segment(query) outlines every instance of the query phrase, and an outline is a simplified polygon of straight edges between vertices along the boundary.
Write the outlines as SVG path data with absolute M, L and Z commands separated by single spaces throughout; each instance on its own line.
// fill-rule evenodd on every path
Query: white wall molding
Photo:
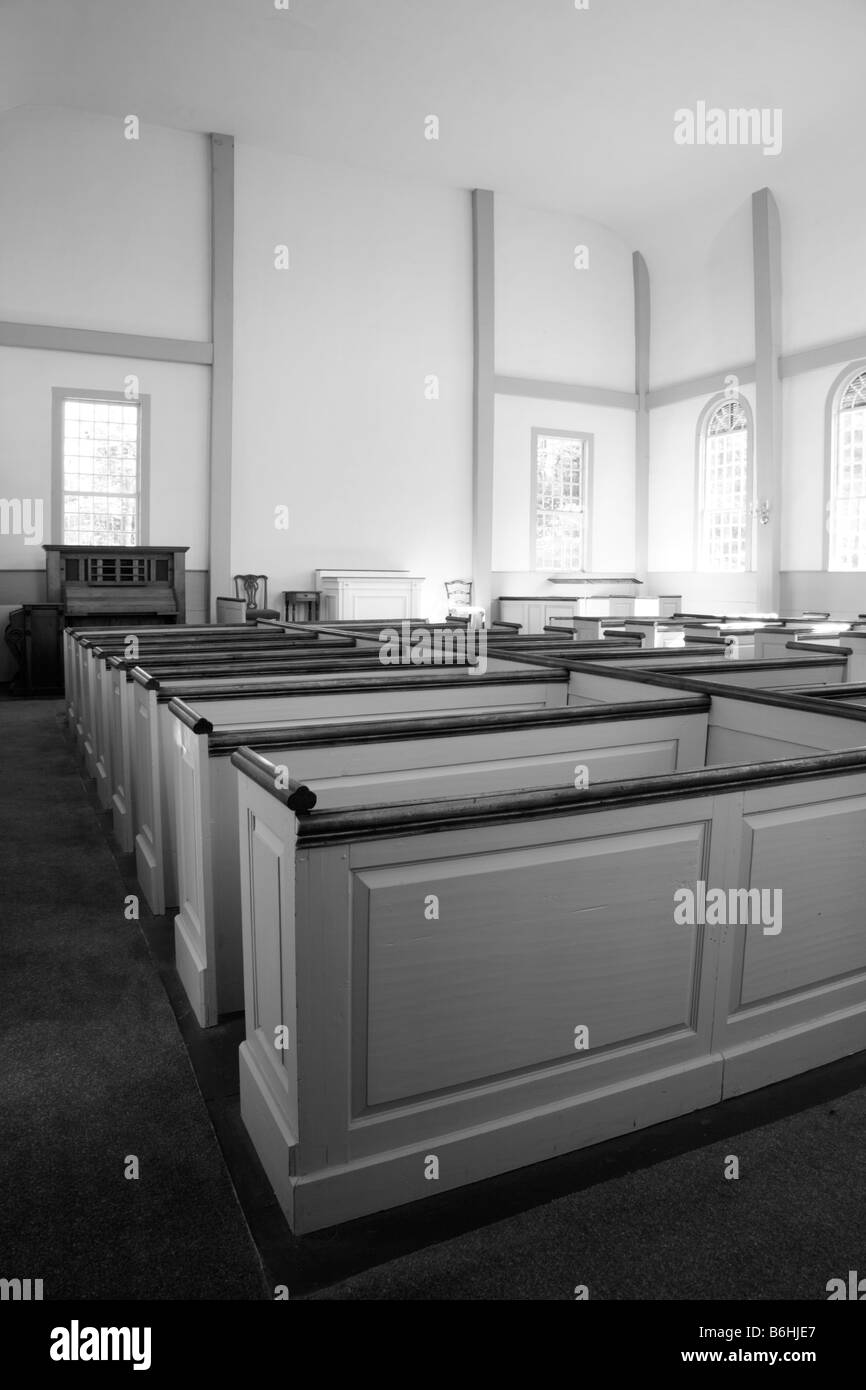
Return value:
M 496 375 L 494 385 L 496 394 L 541 399 L 554 400 L 638 411 L 638 394 L 609 388 L 527 378 L 520 378 Z
M 866 334 L 855 338 L 842 339 L 778 357 L 778 376 L 783 380 L 809 372 L 866 358 Z M 742 386 L 755 383 L 755 363 L 749 363 L 725 368 L 712 373 L 676 382 L 648 391 L 647 404 L 649 410 L 710 394 L 724 388 L 726 375 L 736 376 Z
M 0 346 L 6 347 L 94 354 L 109 357 L 122 357 L 198 365 L 211 365 L 213 358 L 213 348 L 210 342 L 144 336 L 132 334 L 2 321 L 0 325 Z
M 740 385 L 749 385 L 755 383 L 755 363 L 751 362 L 721 369 L 715 372 L 677 382 L 647 392 L 647 406 L 650 410 L 687 400 L 712 395 L 725 389 L 727 377 L 732 376 L 736 377 Z
M 854 338 L 844 339 L 803 350 L 794 354 L 782 355 L 779 360 L 779 374 L 782 379 L 826 367 L 866 358 L 866 334 Z

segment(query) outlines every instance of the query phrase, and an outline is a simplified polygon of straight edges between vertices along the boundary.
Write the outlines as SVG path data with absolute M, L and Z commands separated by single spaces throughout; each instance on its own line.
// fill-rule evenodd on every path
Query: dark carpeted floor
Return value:
M 574 1300 L 577 1285 L 587 1286 L 589 1300 L 827 1300 L 827 1281 L 858 1269 L 866 1277 L 866 1192 L 862 1180 L 866 1140 L 866 1091 L 860 1090 L 790 1117 L 620 1177 L 375 1268 L 310 1297 L 321 1300 Z M 724 1178 L 727 1156 L 739 1158 L 739 1179 Z
M 123 881 L 85 793 L 72 753 L 60 733 L 57 703 L 1 700 L 0 705 L 0 1277 L 43 1279 L 45 1299 L 257 1299 L 269 1297 L 260 1262 L 213 1132 L 171 1009 L 137 922 L 125 920 Z M 130 1155 L 138 1159 L 138 1179 L 123 1176 Z

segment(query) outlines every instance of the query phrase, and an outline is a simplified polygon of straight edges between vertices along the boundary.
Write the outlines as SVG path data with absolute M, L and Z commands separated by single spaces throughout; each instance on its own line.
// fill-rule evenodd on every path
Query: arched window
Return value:
M 830 398 L 829 459 L 829 491 L 827 529 L 829 539 L 827 565 L 830 570 L 852 571 L 866 568 L 866 427 L 866 369 L 861 365 L 852 375 L 850 367 L 834 385 Z
M 752 443 L 752 425 L 750 407 L 740 395 L 714 398 L 703 412 L 698 435 L 698 488 L 697 569 L 709 571 L 748 571 L 751 567 L 753 520 Z

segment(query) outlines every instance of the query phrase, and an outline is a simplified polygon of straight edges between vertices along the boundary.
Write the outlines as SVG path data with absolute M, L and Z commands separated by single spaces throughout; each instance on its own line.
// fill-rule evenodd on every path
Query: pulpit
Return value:
M 419 609 L 424 581 L 424 577 L 405 571 L 383 570 L 335 570 L 316 571 L 316 588 L 321 594 L 321 621 L 401 620 L 420 617 Z

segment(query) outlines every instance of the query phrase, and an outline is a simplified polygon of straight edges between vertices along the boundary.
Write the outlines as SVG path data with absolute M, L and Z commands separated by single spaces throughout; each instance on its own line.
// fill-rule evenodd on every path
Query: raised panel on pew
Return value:
M 839 778 L 811 787 L 774 787 L 751 791 L 745 798 L 739 848 L 738 880 L 748 889 L 778 891 L 782 899 L 767 899 L 774 921 L 767 932 L 762 926 L 735 926 L 726 930 L 715 1041 L 726 1057 L 724 1095 L 736 1095 L 859 1051 L 866 1046 L 866 935 L 862 905 L 866 899 L 866 860 L 862 854 L 866 824 L 866 787 L 863 776 Z
M 297 1063 L 298 1049 L 295 942 L 293 930 L 278 934 L 244 935 L 244 963 L 246 1038 L 239 1051 L 241 1104 L 254 1119 L 257 1130 L 271 1142 L 263 1144 L 260 1157 L 272 1185 L 289 1199 L 288 1175 L 282 1163 L 283 1154 L 297 1144 L 299 1131 Z M 287 841 L 273 833 L 268 822 L 270 796 L 252 786 L 241 817 L 241 831 L 249 850 L 242 858 L 241 895 L 247 915 L 256 910 L 273 920 L 293 909 L 295 890 L 294 836 Z M 287 1048 L 274 1047 L 278 1028 L 288 1028 Z
M 713 1102 L 721 1092 L 721 1061 L 709 1051 L 714 962 L 701 932 L 670 931 L 672 881 L 714 862 L 706 828 L 711 808 L 698 799 L 669 826 L 628 811 L 604 826 L 633 859 L 606 881 L 605 906 L 627 940 L 642 938 L 644 952 L 655 934 L 666 940 L 672 954 L 667 978 L 655 978 L 644 1005 L 650 1036 L 637 1035 L 641 1023 L 622 1014 L 597 1051 L 577 1052 L 574 1033 L 593 1004 L 583 995 L 570 1012 L 564 997 L 556 1021 L 566 1035 L 552 1056 L 546 973 L 542 963 L 523 999 L 517 1050 L 509 1051 L 510 1015 L 490 1000 L 490 985 L 483 986 L 474 1021 L 470 998 L 461 999 L 457 1052 L 424 1059 L 411 1035 L 406 1040 L 415 1070 L 404 1078 L 378 1071 L 379 1085 L 434 1088 L 409 1094 L 396 1105 L 372 1101 L 367 1091 L 371 1062 L 386 1067 L 380 1035 L 372 1058 L 368 1040 L 380 1031 L 363 966 L 366 948 L 364 887 L 348 920 L 342 920 L 341 866 L 322 851 L 299 852 L 298 870 L 308 884 L 329 882 L 329 911 L 318 912 L 317 973 L 313 976 L 301 909 L 311 911 L 313 890 L 299 891 L 299 1028 L 302 1041 L 300 1142 L 294 1156 L 287 1213 L 296 1231 L 307 1230 L 423 1196 L 423 1157 L 430 1152 L 439 1156 L 439 1191 L 597 1141 L 633 1126 Z M 351 847 L 350 881 L 360 883 L 390 866 L 429 863 L 434 873 L 443 860 L 454 862 L 456 891 L 471 895 L 475 864 L 508 865 L 512 855 L 534 855 L 541 875 L 543 863 L 574 838 L 574 825 L 501 827 L 472 836 L 425 836 L 422 845 L 391 841 Z M 527 940 L 539 927 L 538 896 L 522 924 L 508 921 L 499 959 L 520 993 L 515 971 L 529 955 Z M 634 900 L 645 868 L 660 856 L 669 871 L 649 912 Z M 349 976 L 354 984 L 348 1037 L 320 1027 L 323 987 L 331 1019 L 341 1017 Z M 607 946 L 588 912 L 580 926 L 594 942 L 594 968 L 603 972 Z M 609 847 L 588 818 L 577 833 L 589 862 L 595 840 L 604 858 Z M 609 958 L 615 977 L 606 981 L 610 999 L 630 953 L 622 949 Z M 475 1067 L 475 1080 L 438 1085 L 444 1074 L 463 1075 Z M 305 987 L 314 981 L 320 992 L 314 1015 Z M 468 954 L 472 936 L 464 931 L 457 950 Z M 345 1076 L 346 1041 L 351 1055 L 351 1077 Z M 460 994 L 460 975 L 455 966 L 453 988 Z
M 159 744 L 154 728 L 155 709 L 147 697 L 149 692 L 137 686 L 133 690 L 134 708 L 131 745 L 133 823 L 137 878 L 151 910 L 156 917 L 165 913 L 165 879 L 163 863 L 163 833 L 159 787 Z
M 707 849 L 704 825 L 688 825 L 663 834 L 647 831 L 562 846 L 544 846 L 363 871 L 354 875 L 356 954 L 367 963 L 366 977 L 357 982 L 363 1014 L 354 1021 L 353 1046 L 365 1046 L 366 1073 L 357 1109 L 414 1100 L 470 1082 L 479 1085 L 529 1067 L 571 1063 L 575 1052 L 575 1027 L 587 1026 L 593 1054 L 691 1028 L 696 1009 L 697 933 L 687 934 L 672 921 L 670 884 L 700 878 Z M 427 920 L 423 907 L 428 894 L 438 897 L 438 919 Z M 612 882 L 622 887 L 611 897 Z
M 208 922 L 213 917 L 211 843 L 204 820 L 210 805 L 209 769 L 207 759 L 201 760 L 199 742 L 191 732 L 178 722 L 175 731 L 177 754 L 175 783 L 177 799 L 176 824 L 179 872 L 179 909 L 175 919 L 175 965 L 196 1017 L 200 1023 L 216 1021 L 218 1007 L 215 972 L 208 969 L 209 952 L 214 949 L 207 941 Z
M 739 787 L 710 770 L 681 797 L 674 778 L 639 784 L 644 805 L 605 800 L 605 789 L 554 819 L 528 797 L 508 820 L 490 820 L 477 802 L 451 803 L 451 822 L 438 803 L 384 814 L 378 829 L 350 814 L 296 819 L 272 796 L 262 812 L 272 836 L 288 849 L 299 830 L 296 903 L 258 894 L 252 870 L 243 933 L 291 936 L 298 946 L 298 1143 L 289 1142 L 273 1094 L 263 1095 L 242 1050 L 242 1114 L 291 1224 L 301 1233 L 430 1194 L 424 1180 L 425 1156 L 438 1156 L 440 1192 L 718 1100 L 724 1078 L 746 1068 L 747 1087 L 818 1064 L 808 1043 L 818 1041 L 818 1061 L 863 1047 L 862 969 L 767 1002 L 774 1008 L 761 1019 L 752 1005 L 729 1020 L 737 930 L 694 923 L 670 932 L 675 887 L 701 880 L 727 889 L 750 884 L 743 825 L 770 811 L 822 804 L 831 817 L 840 801 L 866 800 L 866 751 L 813 758 L 765 788 L 765 769 L 741 777 Z M 556 874 L 577 862 L 585 875 L 598 874 L 599 909 L 610 914 L 611 929 L 636 933 L 612 958 L 590 911 L 580 921 L 587 959 L 600 974 L 599 997 L 634 1000 L 638 1022 L 624 1011 L 598 1048 L 570 1054 L 575 1018 L 561 1052 L 551 1055 L 550 1017 L 558 1028 L 567 1012 L 559 981 L 525 940 L 549 932 L 561 972 L 576 969 L 565 927 L 569 898 L 580 902 L 581 879 L 560 885 Z M 642 974 L 629 981 L 630 952 L 640 948 L 635 890 L 659 862 L 668 866 L 642 916 L 645 933 L 668 943 L 673 962 L 647 1002 Z M 550 871 L 557 890 L 550 919 L 538 910 L 548 875 L 518 911 L 522 874 L 539 874 Z M 696 962 L 688 1005 L 668 989 L 685 956 Z M 500 901 L 501 884 L 482 881 L 494 862 L 512 876 L 508 902 Z M 470 912 L 480 915 L 483 939 L 475 955 L 473 933 L 453 926 Z M 489 969 L 492 960 L 507 991 L 511 1010 L 502 1011 Z M 235 755 L 242 806 L 250 795 L 243 751 Z M 445 988 L 457 1001 L 454 1035 L 445 1027 Z M 603 876 L 604 860 L 625 850 L 633 861 Z M 426 918 L 427 884 L 441 901 L 438 922 Z M 827 888 L 849 871 L 841 858 L 826 875 Z M 843 901 L 863 896 L 861 881 L 848 880 Z M 851 963 L 846 935 L 832 963 Z M 528 962 L 531 988 L 522 995 L 518 981 Z M 435 983 L 432 998 L 418 984 L 421 975 Z M 426 1056 L 417 1043 L 421 1036 L 435 1039 Z M 792 858 L 780 844 L 771 848 L 782 863 Z M 513 1014 L 517 1024 L 513 1046 L 507 1029 Z M 770 853 L 760 872 L 776 872 Z M 371 941 L 382 923 L 381 950 Z M 631 1030 L 661 1023 L 646 1035 Z
M 119 847 L 125 853 L 131 853 L 134 847 L 133 813 L 131 799 L 132 758 L 131 753 L 131 707 L 125 698 L 125 673 L 109 667 L 108 676 L 112 709 L 110 717 L 112 745 L 112 790 L 111 801 L 113 833 Z

